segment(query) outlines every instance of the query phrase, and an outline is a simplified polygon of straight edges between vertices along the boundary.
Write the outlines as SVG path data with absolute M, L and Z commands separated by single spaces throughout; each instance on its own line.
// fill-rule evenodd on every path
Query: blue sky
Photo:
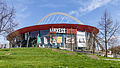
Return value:
M 16 10 L 16 22 L 19 22 L 19 27 L 18 25 L 17 29 L 29 26 L 36 25 L 39 21 L 41 18 L 50 13 L 57 12 L 63 12 L 73 16 L 74 17 L 81 21 L 83 24 L 88 25 L 94 26 L 97 27 L 97 25 L 101 18 L 101 16 L 103 16 L 104 11 L 106 8 L 108 12 L 113 19 L 114 23 L 116 20 L 120 22 L 120 0 L 6 0 L 6 1 L 9 5 L 10 6 L 14 6 Z
M 18 29 L 23 27 L 35 25 L 38 23 L 41 18 L 50 13 L 55 12 L 63 12 L 73 16 L 74 17 L 81 21 L 83 24 L 88 25 L 94 26 L 97 27 L 97 24 L 100 20 L 101 16 L 103 16 L 104 11 L 106 8 L 108 12 L 113 19 L 115 23 L 116 20 L 120 21 L 119 19 L 120 17 L 120 6 L 119 8 L 120 4 L 119 5 L 120 1 L 120 0 L 6 0 L 9 5 L 11 5 L 13 4 L 14 8 L 15 6 L 16 12 L 16 21 L 19 22 L 19 26 Z

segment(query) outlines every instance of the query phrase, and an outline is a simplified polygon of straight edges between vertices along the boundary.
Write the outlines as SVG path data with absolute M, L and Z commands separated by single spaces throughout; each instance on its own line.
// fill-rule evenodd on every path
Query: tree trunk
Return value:
M 105 44 L 106 52 L 105 57 L 107 57 L 107 23 L 106 16 L 106 12 L 105 14 Z

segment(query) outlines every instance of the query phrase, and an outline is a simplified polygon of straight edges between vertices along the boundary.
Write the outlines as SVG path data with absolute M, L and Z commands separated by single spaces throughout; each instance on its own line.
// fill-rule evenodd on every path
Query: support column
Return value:
M 92 46 L 93 50 L 93 55 L 95 52 L 95 47 L 96 49 L 95 44 L 95 34 L 92 33 L 93 43 L 93 48 Z
M 29 44 L 29 38 L 30 40 L 29 32 L 28 35 L 27 44 L 27 48 Z
M 71 37 L 71 49 L 73 52 L 73 48 L 72 39 L 72 27 L 70 31 Z
M 20 49 L 22 44 L 20 41 Z
M 63 35 L 64 41 L 63 40 L 64 49 L 66 49 L 65 46 L 65 34 Z

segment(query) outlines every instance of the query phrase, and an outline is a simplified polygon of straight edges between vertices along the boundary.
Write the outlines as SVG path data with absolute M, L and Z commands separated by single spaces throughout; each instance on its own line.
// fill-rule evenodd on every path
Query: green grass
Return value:
M 0 49 L 0 68 L 119 68 L 120 66 L 120 62 L 118 61 L 100 60 L 102 59 L 93 59 L 86 56 L 85 54 L 77 53 L 69 51 L 53 49 L 41 48 L 13 48 L 13 50 L 12 48 L 10 52 L 9 49 Z M 73 54 L 68 54 L 68 53 L 72 53 Z

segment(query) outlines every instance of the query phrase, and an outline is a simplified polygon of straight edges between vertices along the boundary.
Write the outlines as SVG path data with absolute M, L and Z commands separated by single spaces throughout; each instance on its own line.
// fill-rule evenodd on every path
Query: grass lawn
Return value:
M 74 52 L 55 49 L 39 48 L 12 48 L 10 52 L 9 49 L 0 49 L 0 68 L 120 68 L 120 61 L 113 61 L 107 60 L 97 59 L 93 59 L 86 56 L 85 54 L 77 53 Z

